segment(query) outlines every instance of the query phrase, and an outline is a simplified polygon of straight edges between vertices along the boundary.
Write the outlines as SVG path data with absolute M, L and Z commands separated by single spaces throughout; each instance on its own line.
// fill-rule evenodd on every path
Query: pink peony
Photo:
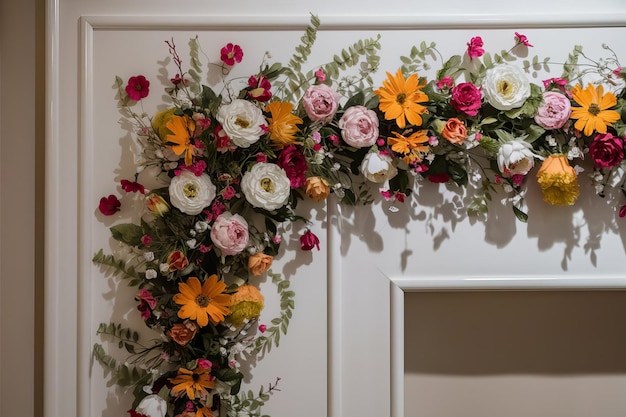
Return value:
M 216 247 L 221 250 L 222 255 L 234 255 L 243 251 L 248 244 L 249 238 L 248 223 L 242 216 L 228 212 L 224 212 L 220 216 L 216 218 L 210 233 L 211 239 Z
M 294 145 L 290 145 L 281 151 L 277 159 L 276 164 L 284 170 L 290 182 L 290 186 L 293 188 L 298 188 L 304 186 L 306 181 L 305 173 L 308 169 L 305 157 L 299 149 Z
M 476 116 L 482 104 L 482 92 L 474 84 L 467 82 L 459 84 L 452 89 L 452 96 L 450 102 L 451 105 L 456 111 L 464 113 L 469 116 Z
M 148 96 L 149 92 L 149 82 L 144 76 L 140 75 L 138 76 L 134 76 L 129 78 L 127 85 L 125 88 L 125 90 L 131 100 L 138 101 Z
M 614 167 L 620 164 L 624 157 L 623 144 L 623 138 L 614 137 L 611 133 L 597 134 L 589 146 L 589 154 L 594 163 L 597 168 L 607 168 Z
M 561 128 L 569 119 L 571 111 L 571 107 L 569 99 L 564 95 L 558 92 L 552 91 L 543 92 L 543 102 L 539 108 L 534 119 L 537 124 L 545 129 L 553 130 Z
M 329 122 L 333 117 L 339 105 L 339 96 L 330 86 L 323 84 L 311 86 L 305 93 L 302 99 L 306 113 L 312 121 L 318 121 Z
M 99 204 L 99 210 L 103 215 L 110 216 L 114 214 L 120 210 L 121 203 L 115 195 L 110 195 L 107 197 L 102 197 Z
M 375 112 L 363 106 L 354 106 L 348 108 L 342 117 L 339 121 L 338 125 L 341 130 L 342 137 L 347 144 L 356 148 L 370 147 L 374 145 L 379 137 L 379 121 Z
M 470 58 L 474 58 L 481 57 L 485 52 L 482 46 L 484 45 L 481 37 L 477 36 L 472 38 L 467 44 L 467 53 Z
M 235 45 L 231 43 L 229 43 L 221 49 L 221 60 L 227 65 L 232 66 L 236 63 L 241 63 L 243 56 L 243 51 L 239 45 Z

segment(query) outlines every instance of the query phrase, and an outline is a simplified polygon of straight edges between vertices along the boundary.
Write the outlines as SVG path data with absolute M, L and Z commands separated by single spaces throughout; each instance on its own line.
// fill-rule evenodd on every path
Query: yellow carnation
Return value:
M 243 285 L 238 288 L 236 293 L 232 294 L 231 301 L 232 303 L 230 307 L 231 314 L 228 316 L 229 320 L 233 325 L 238 326 L 242 325 L 245 320 L 251 320 L 259 317 L 264 306 L 264 297 L 256 287 L 251 285 Z

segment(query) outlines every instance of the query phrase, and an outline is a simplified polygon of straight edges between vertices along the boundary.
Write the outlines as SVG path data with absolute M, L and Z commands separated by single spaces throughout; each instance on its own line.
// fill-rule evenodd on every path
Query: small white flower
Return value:
M 482 84 L 484 96 L 488 103 L 498 110 L 509 110 L 521 107 L 530 95 L 530 82 L 525 73 L 518 67 L 505 63 L 497 65 L 486 72 L 485 78 Z
M 150 251 L 149 252 L 145 252 L 143 255 L 144 259 L 149 262 L 154 260 L 154 253 Z
M 189 231 L 190 238 L 191 237 L 195 237 L 196 235 L 196 231 L 193 229 Z
M 159 268 L 160 272 L 165 273 L 169 272 L 169 264 L 165 263 L 161 263 L 159 266 Z
M 267 123 L 260 109 L 250 102 L 242 99 L 235 99 L 229 104 L 223 106 L 218 110 L 217 118 L 226 133 L 234 144 L 242 148 L 247 148 L 254 143 L 258 141 L 265 131 L 260 127 Z
M 145 415 L 149 417 L 165 417 L 167 413 L 167 402 L 162 398 L 155 394 L 145 396 L 134 411 Z
M 199 221 L 195 223 L 194 227 L 197 232 L 201 233 L 207 230 L 208 228 L 208 223 L 204 221 Z
M 198 177 L 190 171 L 184 170 L 180 174 L 172 179 L 169 188 L 169 194 L 172 205 L 184 213 L 191 215 L 197 215 L 212 202 L 216 195 L 216 187 L 211 181 L 209 176 L 204 173 Z
M 275 210 L 283 206 L 287 203 L 290 193 L 290 181 L 285 172 L 282 168 L 275 164 L 269 163 L 257 163 L 248 171 L 243 176 L 241 182 L 241 187 L 246 199 L 252 206 L 269 210 Z
M 193 238 L 186 241 L 187 246 L 191 249 L 193 249 L 197 246 L 197 242 L 195 238 L 194 240 Z
M 158 274 L 157 274 L 156 270 L 152 269 L 147 269 L 145 273 L 145 278 L 149 280 L 152 279 L 156 278 Z

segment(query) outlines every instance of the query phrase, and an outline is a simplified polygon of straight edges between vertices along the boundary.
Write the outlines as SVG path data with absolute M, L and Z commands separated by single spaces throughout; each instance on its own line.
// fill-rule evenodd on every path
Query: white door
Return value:
M 49 1 L 47 203 L 46 372 L 45 415 L 59 417 L 85 415 L 110 417 L 123 415 L 133 402 L 131 394 L 109 386 L 104 371 L 91 360 L 92 344 L 102 342 L 96 334 L 98 323 L 124 319 L 134 326 L 143 324 L 134 312 L 133 291 L 91 264 L 91 256 L 101 248 L 112 251 L 108 226 L 134 217 L 134 211 L 125 208 L 116 218 L 97 215 L 99 197 L 114 193 L 116 184 L 134 173 L 129 133 L 116 106 L 114 78 L 141 74 L 152 78 L 151 95 L 145 102 L 146 113 L 164 109 L 159 89 L 171 66 L 165 41 L 173 39 L 183 52 L 189 39 L 197 36 L 210 59 L 228 41 L 242 45 L 247 59 L 238 70 L 253 71 L 268 50 L 276 61 L 289 59 L 309 19 L 309 11 L 319 15 L 323 23 L 309 63 L 323 63 L 355 40 L 381 35 L 381 69 L 374 83 L 381 83 L 385 71 L 394 72 L 410 49 L 422 41 L 435 41 L 443 54 L 463 53 L 469 38 L 480 35 L 495 53 L 510 46 L 515 31 L 523 31 L 536 46 L 529 52 L 561 63 L 575 44 L 584 44 L 585 50 L 600 54 L 603 41 L 613 47 L 620 56 L 626 56 L 623 40 L 626 11 L 623 4 L 609 0 L 596 3 L 591 14 L 585 2 L 561 2 L 547 6 L 538 1 L 513 6 L 490 2 L 468 5 L 459 0 L 429 5 L 406 1 L 391 7 L 377 2 L 318 3 L 313 10 L 306 5 L 246 2 L 215 4 L 200 0 L 184 5 L 161 2 L 117 5 L 93 1 Z M 527 225 L 516 220 L 509 208 L 499 208 L 496 201 L 486 222 L 467 217 L 457 192 L 442 185 L 422 184 L 417 197 L 393 204 L 378 198 L 372 207 L 336 207 L 332 198 L 327 205 L 306 202 L 298 209 L 313 220 L 312 231 L 320 237 L 321 251 L 300 252 L 298 239 L 301 229 L 285 230 L 285 251 L 274 267 L 291 280 L 296 306 L 287 335 L 281 338 L 281 344 L 254 367 L 245 386 L 255 390 L 281 377 L 280 389 L 264 411 L 273 416 L 404 416 L 405 391 L 404 375 L 404 294 L 411 291 L 469 289 L 624 288 L 624 226 L 616 223 L 613 209 L 586 198 L 573 208 L 557 209 L 543 205 L 538 188 L 531 186 L 527 197 L 530 219 Z M 267 296 L 265 320 L 277 313 L 277 300 Z M 270 295 L 272 286 L 265 281 L 261 285 Z

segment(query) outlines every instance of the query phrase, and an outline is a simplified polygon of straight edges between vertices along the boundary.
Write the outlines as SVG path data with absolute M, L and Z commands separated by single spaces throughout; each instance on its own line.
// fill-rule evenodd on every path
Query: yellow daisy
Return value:
M 169 381 L 173 384 L 172 391 L 176 394 L 184 391 L 188 398 L 192 400 L 196 398 L 196 395 L 201 396 L 207 393 L 207 389 L 211 389 L 214 388 L 214 379 L 210 374 L 210 368 L 204 368 L 198 367 L 192 371 L 185 368 L 179 368 L 177 376 L 173 378 L 169 378 Z
M 268 118 L 270 138 L 275 146 L 281 149 L 288 145 L 295 143 L 295 135 L 300 129 L 296 126 L 304 121 L 300 118 L 292 114 L 293 104 L 288 102 L 283 102 L 275 101 L 265 106 L 265 111 L 271 113 L 271 118 Z
M 595 87 L 590 83 L 583 91 L 581 85 L 576 85 L 572 90 L 573 99 L 582 107 L 572 107 L 571 119 L 577 120 L 574 126 L 577 130 L 582 131 L 586 136 L 590 136 L 595 131 L 599 133 L 607 133 L 607 126 L 615 122 L 620 119 L 620 115 L 617 111 L 608 109 L 616 105 L 617 101 L 615 95 L 610 92 L 605 93 L 602 85 Z
M 166 146 L 172 149 L 177 156 L 181 156 L 184 152 L 185 156 L 185 165 L 190 167 L 193 163 L 192 159 L 194 150 L 194 146 L 191 142 L 191 138 L 195 130 L 195 122 L 189 116 L 172 116 L 170 120 L 166 124 L 166 128 L 173 133 L 171 134 L 166 134 Z
M 197 277 L 190 277 L 186 283 L 179 283 L 179 293 L 175 294 L 173 298 L 174 302 L 182 306 L 178 312 L 178 316 L 182 319 L 187 319 L 195 320 L 200 327 L 208 326 L 209 320 L 216 324 L 223 321 L 226 315 L 230 313 L 229 307 L 231 303 L 231 295 L 223 293 L 226 288 L 226 283 L 219 281 L 216 274 L 212 275 L 201 285 Z
M 387 137 L 387 141 L 393 151 L 402 155 L 405 162 L 410 163 L 420 162 L 424 154 L 428 153 L 429 149 L 424 143 L 427 143 L 429 139 L 426 130 L 419 130 L 406 137 L 396 132 L 392 132 L 395 136 L 395 138 L 391 137 Z
M 406 125 L 407 120 L 411 124 L 417 126 L 421 126 L 422 122 L 421 114 L 427 113 L 427 108 L 419 103 L 428 101 L 428 96 L 420 90 L 427 84 L 425 82 L 420 83 L 417 73 L 414 73 L 405 80 L 400 69 L 396 74 L 392 75 L 387 71 L 387 79 L 383 81 L 383 86 L 373 92 L 380 97 L 379 109 L 384 112 L 384 116 L 386 120 L 395 120 L 398 126 L 403 129 Z

